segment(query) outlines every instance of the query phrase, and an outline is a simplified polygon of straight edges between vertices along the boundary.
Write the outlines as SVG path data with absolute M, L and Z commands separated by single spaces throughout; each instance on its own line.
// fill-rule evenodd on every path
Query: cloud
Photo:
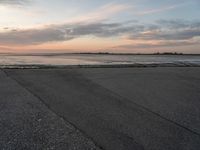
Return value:
M 94 23 L 77 23 L 58 25 L 54 25 L 46 26 L 42 28 L 38 29 L 25 29 L 27 30 L 14 29 L 10 30 L 6 29 L 5 32 L 0 32 L 0 44 L 2 45 L 6 45 L 10 44 L 15 45 L 29 45 L 40 44 L 48 42 L 53 42 L 66 41 L 85 36 L 94 36 L 104 38 L 119 36 L 129 33 L 129 32 L 134 33 L 144 30 L 144 27 L 140 25 L 128 26 L 127 26 L 122 23 L 105 23 L 98 22 Z
M 28 3 L 32 0 L 0 0 L 0 5 L 23 5 Z
M 172 20 L 164 21 L 163 20 L 162 24 L 158 21 L 153 24 L 145 24 L 138 22 L 133 22 L 129 24 L 121 22 L 122 23 L 108 23 L 97 21 L 99 22 L 77 23 L 69 23 L 57 25 L 52 25 L 46 26 L 42 28 L 36 29 L 29 29 L 23 30 L 19 29 L 11 30 L 6 29 L 4 32 L 0 32 L 0 45 L 32 45 L 41 44 L 49 42 L 59 42 L 66 41 L 86 36 L 91 37 L 93 36 L 102 38 L 115 37 L 127 37 L 127 40 L 133 41 L 136 40 L 141 40 L 147 43 L 150 41 L 163 41 L 168 45 L 174 45 L 183 44 L 188 42 L 192 44 L 191 41 L 196 38 L 197 43 L 200 36 L 200 23 L 197 21 L 192 22 L 182 21 L 183 23 L 177 22 Z M 180 28 L 176 29 L 179 24 Z M 174 40 L 175 43 L 170 42 Z M 162 42 L 161 46 L 164 46 Z
M 36 29 L 18 30 L 13 30 L 8 32 L 4 32 L 0 33 L 0 44 L 2 45 L 6 45 L 10 44 L 15 45 L 29 45 L 40 44 L 48 42 L 54 42 L 72 40 L 70 39 L 78 38 L 82 36 L 86 36 L 91 35 L 101 37 L 108 37 L 118 33 L 115 32 L 116 30 L 119 26 L 119 24 L 109 24 L 97 23 L 93 23 L 91 24 L 71 24 L 48 26 L 44 28 L 40 29 Z
M 147 15 L 151 14 L 160 13 L 172 10 L 174 10 L 183 6 L 184 6 L 188 5 L 187 6 L 191 4 L 193 4 L 193 3 L 192 1 L 180 0 L 178 3 L 164 6 L 161 6 L 158 8 L 149 9 L 137 12 L 136 14 L 139 15 Z
M 155 23 L 151 28 L 150 25 L 144 25 L 144 29 L 139 31 L 140 32 L 133 32 L 128 35 L 128 39 L 133 42 L 139 40 L 139 41 L 143 41 L 142 43 L 132 44 L 120 45 L 116 47 L 119 48 L 129 49 L 140 48 L 150 48 L 165 47 L 169 47 L 186 46 L 200 44 L 200 23 L 199 21 L 195 21 L 175 20 L 159 20 L 155 22 Z
M 133 40 L 137 39 L 148 40 L 187 40 L 195 38 L 200 36 L 200 22 L 198 21 L 193 21 L 175 20 L 159 20 L 154 24 L 154 28 L 150 28 L 149 24 L 145 26 L 143 31 L 137 33 L 133 33 L 129 35 L 129 38 Z
M 122 4 L 110 3 L 108 4 L 103 6 L 94 11 L 84 15 L 77 17 L 76 17 L 69 22 L 84 22 L 82 21 L 87 22 L 85 21 L 89 22 L 92 22 L 101 21 L 106 19 L 117 14 L 126 10 L 130 9 L 131 7 L 130 5 Z
M 169 31 L 162 30 L 154 31 L 147 31 L 136 34 L 131 35 L 130 34 L 129 39 L 134 40 L 134 39 L 151 40 L 188 40 L 193 38 L 196 37 L 200 36 L 200 29 L 184 29 L 186 30 L 181 30 L 177 31 L 173 30 Z
M 120 45 L 113 48 L 117 48 L 128 49 L 145 48 L 153 48 L 168 47 L 173 47 L 182 46 L 186 46 L 200 44 L 200 42 L 188 41 L 160 41 L 162 42 L 154 43 L 142 43 L 132 44 Z
M 0 32 L 0 44 L 3 45 L 29 45 L 42 44 L 48 42 L 59 42 L 66 41 L 81 37 L 82 36 L 89 36 L 108 37 L 112 36 L 117 35 L 119 31 L 117 29 L 120 25 L 121 24 L 113 23 L 108 24 L 100 22 L 120 12 L 130 8 L 130 6 L 123 4 L 110 3 L 108 4 L 101 7 L 95 11 L 75 18 L 71 20 L 64 24 L 49 25 L 38 29 L 16 29 L 4 28 L 4 32 Z M 1 3 L 6 4 L 22 4 L 29 1 L 31 0 L 15 0 L 17 1 L 8 0 L 2 1 L 4 0 L 0 0 L 0 5 Z
M 180 6 L 181 5 L 171 5 L 173 6 L 168 6 L 161 8 L 153 9 L 142 11 L 137 13 L 137 15 L 145 15 L 157 13 L 164 12 L 170 10 L 172 10 Z
M 155 22 L 165 28 L 176 29 L 192 28 L 196 28 L 200 27 L 200 21 L 188 21 L 179 19 L 171 20 L 166 20 L 160 19 L 162 20 L 158 20 Z
M 37 29 L 19 30 L 14 30 L 7 32 L 0 33 L 0 44 L 3 45 L 31 45 L 40 44 L 48 42 L 65 41 L 71 39 L 71 38 L 64 35 L 66 34 L 62 31 L 58 29 L 50 28 L 46 28 L 44 29 Z

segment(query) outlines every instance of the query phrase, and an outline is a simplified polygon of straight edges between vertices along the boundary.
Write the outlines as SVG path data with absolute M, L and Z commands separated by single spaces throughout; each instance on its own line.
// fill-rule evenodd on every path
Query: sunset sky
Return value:
M 0 0 L 0 52 L 85 52 L 99 52 L 142 53 L 167 52 L 200 53 L 200 0 Z

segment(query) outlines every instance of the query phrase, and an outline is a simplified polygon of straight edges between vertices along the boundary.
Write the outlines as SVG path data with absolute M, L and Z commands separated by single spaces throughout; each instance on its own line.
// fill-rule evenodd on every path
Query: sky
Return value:
M 126 53 L 145 53 L 168 52 L 195 53 L 200 53 L 200 0 L 114 0 L 43 0 L 0 0 L 0 53 L 14 52 L 15 53 L 28 52 L 34 53 L 45 52 L 103 52 Z

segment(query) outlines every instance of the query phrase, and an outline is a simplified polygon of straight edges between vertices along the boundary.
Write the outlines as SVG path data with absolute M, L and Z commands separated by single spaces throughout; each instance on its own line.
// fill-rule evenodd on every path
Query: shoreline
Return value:
M 34 64 L 26 65 L 0 65 L 0 69 L 62 69 L 85 68 L 138 68 L 155 67 L 200 67 L 200 64 L 190 63 L 186 63 L 181 62 L 177 63 L 151 63 L 145 64 L 145 63 L 125 64 L 95 64 L 89 65 L 91 64 L 85 65 L 86 64 L 82 65 L 38 65 Z

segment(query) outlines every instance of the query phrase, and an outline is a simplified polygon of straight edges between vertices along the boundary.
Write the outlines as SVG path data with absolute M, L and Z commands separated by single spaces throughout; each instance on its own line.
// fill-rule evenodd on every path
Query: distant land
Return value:
M 73 53 L 76 54 L 92 54 L 107 55 L 200 55 L 198 54 L 188 54 L 173 52 L 167 52 L 159 53 L 161 52 L 151 53 L 117 53 L 103 52 L 92 53 L 88 52 L 89 53 Z
M 161 52 L 151 53 L 120 53 L 104 52 L 83 52 L 67 53 L 65 52 L 61 53 L 57 53 L 53 52 L 51 53 L 0 53 L 0 55 L 8 55 L 23 56 L 40 56 L 44 55 L 47 56 L 62 55 L 74 55 L 78 54 L 89 55 L 200 55 L 200 53 L 198 54 L 199 53 L 194 54 L 196 53 L 185 53 L 171 52 L 167 52 L 159 53 Z

